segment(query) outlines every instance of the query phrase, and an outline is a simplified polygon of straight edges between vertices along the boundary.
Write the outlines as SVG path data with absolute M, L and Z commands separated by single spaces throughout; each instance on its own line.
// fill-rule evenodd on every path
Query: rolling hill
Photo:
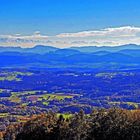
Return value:
M 41 68 L 79 68 L 110 69 L 139 69 L 140 67 L 140 50 L 138 45 L 130 44 L 129 45 L 125 45 L 116 47 L 84 47 L 74 48 L 60 49 L 53 47 L 49 46 L 45 46 L 39 45 L 32 48 L 9 47 L 0 47 L 0 67 L 23 67 L 28 68 L 32 67 Z

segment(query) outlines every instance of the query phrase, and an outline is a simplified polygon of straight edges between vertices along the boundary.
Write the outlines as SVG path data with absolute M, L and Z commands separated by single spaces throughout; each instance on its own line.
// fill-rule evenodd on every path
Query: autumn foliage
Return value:
M 66 118 L 62 115 L 58 115 L 50 111 L 48 114 L 42 114 L 35 117 L 33 117 L 27 122 L 26 123 L 13 126 L 9 126 L 3 137 L 4 140 L 139 140 L 140 138 L 140 111 L 138 110 L 132 111 L 120 109 L 111 109 L 107 110 L 105 109 L 102 109 L 98 110 L 93 110 L 93 112 L 89 115 L 83 113 L 85 112 L 81 111 L 73 115 L 74 116 Z

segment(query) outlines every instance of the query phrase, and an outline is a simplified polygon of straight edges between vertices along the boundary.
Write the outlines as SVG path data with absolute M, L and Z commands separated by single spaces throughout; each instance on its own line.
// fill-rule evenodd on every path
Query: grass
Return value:
M 21 92 L 11 92 L 12 95 L 35 95 L 36 93 L 37 92 L 41 92 L 39 91 L 23 91 Z
M 13 75 L 2 76 L 0 77 L 0 81 L 6 81 L 4 80 L 11 81 L 21 81 L 21 79 L 16 77 L 16 75 L 12 74 Z
M 22 79 L 17 76 L 30 76 L 34 73 L 26 72 L 22 73 L 24 72 L 19 72 L 15 71 L 13 72 L 2 72 L 0 76 L 0 81 L 6 81 L 4 80 L 11 81 L 22 81 Z
M 57 117 L 59 117 L 61 115 L 66 119 L 68 119 L 72 117 L 74 115 L 72 114 L 67 114 L 57 113 Z
M 45 94 L 44 96 L 43 94 L 43 99 L 51 101 L 54 100 L 63 100 L 67 98 L 68 99 L 70 99 L 74 97 L 75 96 L 70 95 L 56 94 Z
M 15 95 L 13 95 L 8 99 L 12 102 L 17 103 L 21 103 L 21 99 Z
M 47 106 L 48 104 L 49 106 L 49 102 L 43 102 L 42 104 Z
M 0 118 L 4 118 L 9 116 L 9 113 L 0 113 Z

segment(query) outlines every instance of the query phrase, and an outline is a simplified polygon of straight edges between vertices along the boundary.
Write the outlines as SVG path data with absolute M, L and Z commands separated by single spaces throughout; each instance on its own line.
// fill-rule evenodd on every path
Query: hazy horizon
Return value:
M 32 47 L 39 44 L 43 45 L 54 46 L 60 48 L 66 48 L 72 46 L 117 46 L 127 44 L 140 44 L 140 17 L 139 13 L 140 11 L 139 6 L 140 2 L 137 0 L 136 1 L 130 0 L 125 1 L 119 0 L 115 3 L 114 0 L 109 1 L 103 0 L 76 0 L 67 1 L 63 0 L 59 1 L 55 0 L 28 0 L 20 1 L 14 0 L 12 1 L 7 0 L 1 1 L 0 10 L 0 46 L 11 46 Z

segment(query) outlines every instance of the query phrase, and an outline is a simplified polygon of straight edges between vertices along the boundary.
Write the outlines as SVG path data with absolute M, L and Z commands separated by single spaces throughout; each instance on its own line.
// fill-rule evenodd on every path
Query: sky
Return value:
M 136 44 L 140 44 L 140 10 L 139 6 L 140 4 L 140 0 L 0 0 L 0 46 L 12 46 L 31 47 L 38 44 L 54 46 L 58 47 L 63 48 L 71 46 L 90 46 L 94 45 L 99 46 L 107 45 L 109 46 L 113 46 L 132 43 Z

